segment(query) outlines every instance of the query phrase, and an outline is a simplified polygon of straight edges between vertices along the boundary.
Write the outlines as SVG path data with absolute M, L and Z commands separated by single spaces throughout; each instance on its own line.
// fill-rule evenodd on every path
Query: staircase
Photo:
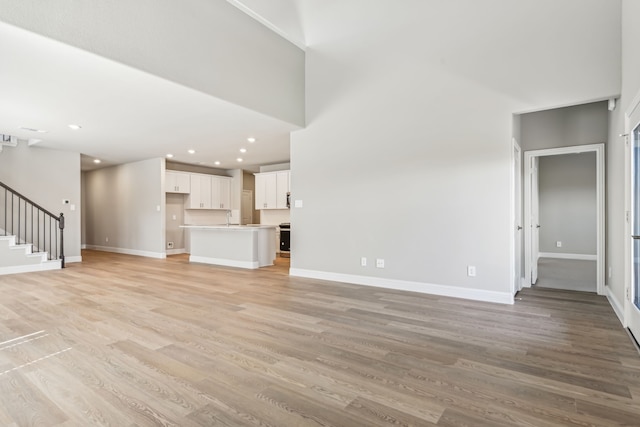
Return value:
M 0 275 L 49 270 L 64 268 L 64 217 L 62 212 L 58 217 L 6 185 L 0 181 Z
M 39 271 L 52 270 L 61 268 L 61 259 L 49 260 L 47 252 L 40 252 L 32 253 L 33 244 L 16 244 L 15 236 L 0 236 L 0 275 Z

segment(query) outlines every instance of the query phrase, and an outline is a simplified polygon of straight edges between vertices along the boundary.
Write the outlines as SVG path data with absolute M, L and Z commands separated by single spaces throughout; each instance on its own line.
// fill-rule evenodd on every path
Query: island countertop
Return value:
M 179 226 L 189 231 L 190 251 L 189 262 L 203 263 L 253 269 L 273 265 L 276 257 L 275 251 L 276 241 L 276 225 L 236 225 L 214 224 L 212 225 L 183 225 Z
M 266 225 L 256 224 L 244 225 L 232 224 L 228 225 L 224 224 L 213 224 L 211 225 L 181 225 L 180 228 L 193 229 L 218 229 L 241 230 L 245 230 L 268 229 L 274 229 L 278 226 L 274 225 Z

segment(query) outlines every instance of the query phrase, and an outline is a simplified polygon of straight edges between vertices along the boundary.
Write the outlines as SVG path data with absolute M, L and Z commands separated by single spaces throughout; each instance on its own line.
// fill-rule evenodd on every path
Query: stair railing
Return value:
M 0 234 L 6 236 L 15 236 L 17 244 L 32 244 L 32 252 L 46 252 L 49 260 L 61 260 L 61 268 L 65 268 L 64 239 L 65 218 L 62 212 L 57 216 L 6 185 L 0 181 L 0 227 L 4 226 Z

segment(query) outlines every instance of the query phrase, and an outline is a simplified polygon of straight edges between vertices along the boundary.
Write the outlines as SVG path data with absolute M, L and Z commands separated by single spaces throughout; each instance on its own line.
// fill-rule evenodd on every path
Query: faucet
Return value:
M 231 226 L 230 225 L 230 221 L 231 215 L 232 214 L 231 210 L 227 210 L 226 213 L 227 227 Z

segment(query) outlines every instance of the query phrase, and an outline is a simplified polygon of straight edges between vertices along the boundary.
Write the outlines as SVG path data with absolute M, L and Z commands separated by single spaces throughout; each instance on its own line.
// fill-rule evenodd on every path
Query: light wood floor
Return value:
M 0 277 L 0 426 L 339 426 L 413 425 L 418 426 L 640 426 L 640 358 L 605 299 L 592 294 L 543 289 L 523 291 L 515 305 L 508 306 L 296 278 L 287 276 L 288 260 L 279 260 L 279 265 L 254 271 L 188 264 L 184 255 L 158 260 L 88 251 L 83 253 L 84 262 L 60 271 Z

